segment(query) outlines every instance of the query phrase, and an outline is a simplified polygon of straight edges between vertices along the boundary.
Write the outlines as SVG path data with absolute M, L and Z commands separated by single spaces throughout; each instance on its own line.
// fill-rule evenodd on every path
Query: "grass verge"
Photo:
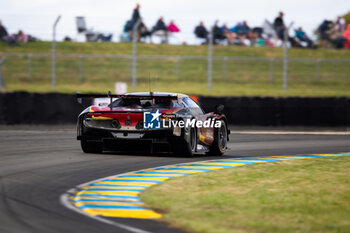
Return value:
M 224 96 L 270 96 L 274 97 L 295 96 L 318 97 L 350 97 L 349 85 L 350 68 L 349 61 L 328 62 L 324 61 L 317 64 L 317 60 L 305 61 L 289 61 L 289 68 L 288 91 L 283 91 L 283 63 L 280 59 L 273 62 L 269 60 L 226 60 L 222 58 L 213 61 L 213 90 L 208 92 L 208 64 L 207 60 L 208 46 L 203 46 L 139 44 L 138 49 L 138 54 L 143 55 L 198 56 L 204 56 L 200 59 L 150 58 L 139 58 L 137 64 L 137 91 L 149 91 L 149 76 L 151 76 L 153 91 L 178 92 L 188 94 Z M 56 72 L 57 86 L 55 91 L 64 93 L 87 92 L 100 92 L 105 93 L 109 90 L 113 91 L 115 82 L 124 82 L 128 83 L 130 93 L 132 84 L 132 66 L 130 58 L 83 57 L 85 58 L 57 56 Z M 44 53 L 51 54 L 51 42 L 36 42 L 22 45 L 18 47 L 7 46 L 0 42 L 0 52 L 13 53 L 23 53 L 19 56 L 7 55 L 7 59 L 2 68 L 2 73 L 7 85 L 6 91 L 51 92 L 51 57 L 26 56 L 30 54 Z M 59 42 L 57 46 L 57 55 L 75 54 L 130 55 L 132 50 L 130 43 L 87 43 Z M 279 58 L 283 57 L 283 48 L 224 46 L 214 46 L 214 56 Z M 323 59 L 327 58 L 350 59 L 350 51 L 344 51 L 320 49 L 316 50 L 291 48 L 289 53 L 291 58 L 302 58 Z
M 350 156 L 338 157 L 318 158 L 299 161 L 288 161 L 251 165 L 199 174 L 191 175 L 171 180 L 146 190 L 141 197 L 144 202 L 164 213 L 163 220 L 173 226 L 181 228 L 191 232 L 276 232 L 345 232 L 350 232 Z

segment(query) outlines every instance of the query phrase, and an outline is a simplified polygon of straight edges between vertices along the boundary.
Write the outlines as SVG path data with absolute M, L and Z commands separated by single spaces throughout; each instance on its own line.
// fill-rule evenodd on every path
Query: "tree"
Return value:
M 350 24 L 350 10 L 348 13 L 342 16 L 345 20 L 346 21 L 346 25 Z

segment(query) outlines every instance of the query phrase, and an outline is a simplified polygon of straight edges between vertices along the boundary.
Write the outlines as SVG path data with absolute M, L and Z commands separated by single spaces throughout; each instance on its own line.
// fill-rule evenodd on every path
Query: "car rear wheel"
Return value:
M 81 139 L 81 147 L 84 153 L 102 153 L 102 144 L 98 142 L 94 142 L 88 141 L 85 139 Z
M 195 151 L 196 151 L 197 143 L 197 137 L 196 128 L 190 128 L 188 132 L 189 133 L 188 140 L 187 142 L 186 140 L 182 146 L 178 145 L 174 145 L 174 154 L 180 156 L 188 157 L 192 157 Z
M 213 144 L 210 146 L 209 151 L 207 154 L 209 155 L 216 156 L 220 156 L 224 154 L 226 152 L 227 148 L 227 138 L 228 136 L 227 131 L 227 127 L 225 122 L 221 120 L 221 127 L 219 128 L 215 128 L 214 139 Z

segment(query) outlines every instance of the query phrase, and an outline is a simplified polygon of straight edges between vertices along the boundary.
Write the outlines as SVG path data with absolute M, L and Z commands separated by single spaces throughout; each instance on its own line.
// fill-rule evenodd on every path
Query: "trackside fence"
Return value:
M 160 88 L 176 84 L 181 87 L 196 84 L 197 88 L 207 89 L 208 83 L 208 56 L 172 56 L 138 55 L 137 66 L 133 66 L 133 55 L 63 54 L 57 54 L 56 67 L 56 73 L 57 85 L 87 84 L 92 85 L 103 83 L 107 86 L 113 85 L 116 81 L 129 83 L 131 88 L 133 72 L 136 72 L 136 82 L 139 89 L 145 89 L 149 84 L 149 77 L 151 77 L 153 88 Z M 216 86 L 225 88 L 229 85 L 237 86 L 242 85 L 243 88 L 274 88 L 283 90 L 283 58 L 229 57 L 213 56 L 212 67 L 212 80 L 214 92 Z M 323 59 L 301 58 L 289 58 L 289 86 L 300 86 L 317 85 L 321 87 L 333 88 L 350 84 L 350 59 Z M 51 85 L 51 54 L 27 53 L 0 53 L 0 57 L 6 57 L 6 62 L 2 66 L 2 75 L 8 85 L 14 84 L 18 85 L 23 84 L 37 83 Z

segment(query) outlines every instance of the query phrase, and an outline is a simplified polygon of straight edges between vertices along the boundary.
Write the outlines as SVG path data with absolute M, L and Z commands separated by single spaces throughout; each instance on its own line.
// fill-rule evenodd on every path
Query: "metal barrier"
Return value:
M 6 57 L 3 57 L 0 61 L 0 94 L 2 90 L 2 87 L 5 87 L 6 89 L 6 84 L 3 77 L 2 72 L 2 66 L 5 61 L 6 61 Z

